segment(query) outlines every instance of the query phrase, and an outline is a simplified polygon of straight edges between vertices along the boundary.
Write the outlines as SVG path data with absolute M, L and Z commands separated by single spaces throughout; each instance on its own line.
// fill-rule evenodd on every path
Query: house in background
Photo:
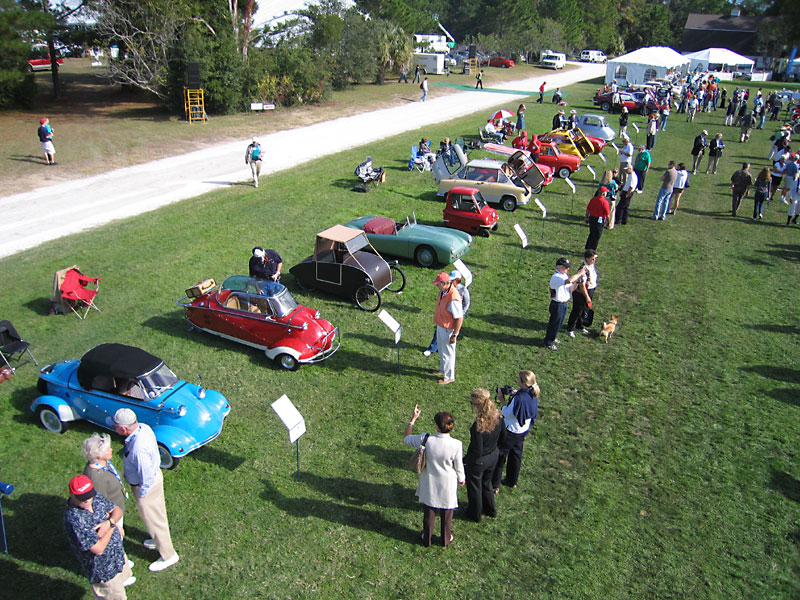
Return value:
M 753 16 L 742 16 L 738 8 L 733 8 L 730 15 L 713 15 L 693 13 L 689 13 L 684 30 L 680 51 L 684 54 L 706 49 L 710 47 L 725 48 L 754 60 L 757 68 L 766 68 L 764 52 L 759 50 L 758 43 L 758 30 L 762 24 L 778 21 L 776 17 Z

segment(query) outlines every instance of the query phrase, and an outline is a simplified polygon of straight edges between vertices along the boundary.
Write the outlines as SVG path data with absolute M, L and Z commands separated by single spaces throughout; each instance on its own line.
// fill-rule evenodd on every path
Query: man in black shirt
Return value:
M 253 255 L 249 262 L 249 272 L 250 276 L 255 278 L 275 281 L 279 281 L 282 264 L 282 259 L 278 253 L 272 249 L 264 249 L 256 246 L 253 250 Z

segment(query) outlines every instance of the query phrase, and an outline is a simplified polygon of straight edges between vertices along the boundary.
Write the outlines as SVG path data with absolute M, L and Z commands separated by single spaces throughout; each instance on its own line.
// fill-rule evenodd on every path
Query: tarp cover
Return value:
M 364 231 L 369 234 L 393 235 L 395 232 L 395 224 L 392 219 L 385 217 L 374 217 L 365 223 L 364 227 Z
M 97 346 L 89 351 L 82 357 L 77 373 L 79 383 L 85 389 L 91 389 L 92 380 L 97 376 L 109 376 L 124 379 L 132 379 L 151 372 L 162 364 L 162 360 L 138 348 L 114 343 L 105 343 Z

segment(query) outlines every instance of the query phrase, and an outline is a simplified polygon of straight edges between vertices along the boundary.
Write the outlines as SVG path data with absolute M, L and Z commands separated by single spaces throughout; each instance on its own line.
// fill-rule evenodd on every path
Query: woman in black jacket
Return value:
M 492 483 L 492 477 L 498 456 L 498 444 L 505 432 L 501 413 L 497 408 L 488 390 L 479 387 L 471 393 L 471 403 L 477 417 L 470 429 L 470 443 L 465 457 L 466 483 L 468 496 L 467 517 L 479 523 L 483 515 L 494 517 L 496 513 Z

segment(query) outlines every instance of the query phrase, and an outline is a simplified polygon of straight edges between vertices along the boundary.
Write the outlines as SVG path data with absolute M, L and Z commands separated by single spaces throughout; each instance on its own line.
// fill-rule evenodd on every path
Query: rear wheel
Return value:
M 404 273 L 398 266 L 394 265 L 390 265 L 390 270 L 392 278 L 391 284 L 385 288 L 392 292 L 397 293 L 402 292 L 405 287 L 406 283 L 406 279 Z
M 602 102 L 601 106 L 601 110 L 605 111 L 609 111 L 611 107 L 611 104 L 608 102 Z
M 517 203 L 516 199 L 512 196 L 503 196 L 501 199 L 501 207 L 506 211 L 511 212 L 515 211 L 517 207 Z
M 307 292 L 311 292 L 315 290 L 315 286 L 310 282 L 304 281 L 300 278 L 295 278 L 298 286 L 301 290 Z
M 436 262 L 436 255 L 434 250 L 430 246 L 422 245 L 415 250 L 415 260 L 419 266 L 426 267 L 432 267 Z
M 56 411 L 49 407 L 40 407 L 37 412 L 38 417 L 41 424 L 45 429 L 53 433 L 60 434 L 64 433 L 68 428 L 68 424 L 62 421 L 61 420 Z
M 277 356 L 275 360 L 276 362 L 282 369 L 290 371 L 295 371 L 299 368 L 300 364 L 298 360 L 289 354 L 284 353 Z
M 558 170 L 558 174 L 559 178 L 565 179 L 569 178 L 571 174 L 571 170 L 567 167 L 562 167 Z
M 364 284 L 355 291 L 354 299 L 359 308 L 368 312 L 375 312 L 381 307 L 381 298 L 379 293 L 376 288 L 369 284 Z
M 160 458 L 160 468 L 164 469 L 169 470 L 176 468 L 178 464 L 180 459 L 171 455 L 167 447 L 159 443 L 158 446 Z
M 480 228 L 477 233 L 481 236 L 486 238 L 490 237 L 490 230 L 487 228 Z

